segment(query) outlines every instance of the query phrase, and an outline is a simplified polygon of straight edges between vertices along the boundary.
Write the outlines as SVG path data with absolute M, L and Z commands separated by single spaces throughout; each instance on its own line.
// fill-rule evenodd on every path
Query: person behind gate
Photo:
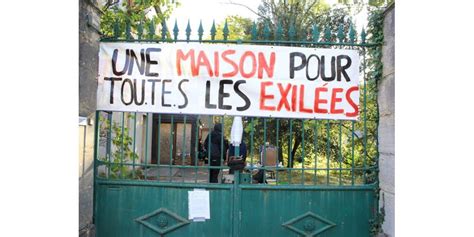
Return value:
M 233 144 L 229 144 L 229 147 L 227 157 L 227 165 L 230 167 L 229 174 L 234 174 L 235 169 L 236 170 L 241 170 L 245 167 L 247 155 L 247 149 L 245 141 L 244 143 L 244 138 L 246 134 L 247 133 L 243 132 L 241 142 L 239 146 L 239 157 L 234 157 L 235 151 L 235 147 Z M 236 160 L 232 160 L 232 158 L 241 158 Z
M 222 130 L 222 124 L 216 123 L 213 130 L 211 133 L 206 139 L 204 143 L 204 148 L 209 150 L 209 138 L 210 136 L 210 158 L 209 158 L 211 166 L 220 166 L 222 162 L 221 155 L 222 154 L 222 158 L 225 158 L 225 155 L 229 146 L 229 144 L 225 137 L 222 139 L 224 144 L 222 145 L 223 149 L 221 152 L 221 146 Z M 210 168 L 210 178 L 209 183 L 218 183 L 218 177 L 220 170 L 219 168 L 216 169 Z

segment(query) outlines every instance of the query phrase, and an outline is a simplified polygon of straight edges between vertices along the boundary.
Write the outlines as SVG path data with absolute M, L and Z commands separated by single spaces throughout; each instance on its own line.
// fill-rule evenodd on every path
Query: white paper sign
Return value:
M 359 54 L 357 50 L 311 48 L 276 46 L 209 44 L 188 43 L 120 43 L 100 43 L 97 100 L 98 110 L 181 114 L 193 114 L 299 118 L 357 120 L 359 113 Z
M 210 210 L 209 191 L 203 190 L 198 190 L 196 189 L 192 191 L 188 191 L 188 200 L 189 214 L 189 218 L 190 220 L 203 221 L 203 219 L 210 219 Z

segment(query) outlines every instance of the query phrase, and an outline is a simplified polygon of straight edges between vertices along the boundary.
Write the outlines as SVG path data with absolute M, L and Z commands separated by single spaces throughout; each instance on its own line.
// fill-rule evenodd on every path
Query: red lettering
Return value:
M 274 95 L 267 95 L 265 89 L 265 87 L 273 85 L 273 82 L 272 81 L 268 81 L 264 82 L 261 82 L 260 95 L 260 110 L 276 111 L 274 106 L 266 106 L 265 104 L 265 100 L 268 99 L 274 99 Z
M 325 87 L 317 87 L 315 90 L 315 94 L 314 111 L 316 113 L 326 113 L 328 112 L 327 109 L 323 109 L 319 107 L 319 104 L 326 104 L 327 102 L 327 100 L 323 99 L 320 98 L 320 93 L 322 92 L 326 92 L 329 90 Z
M 278 83 L 277 85 L 279 89 L 281 96 L 281 97 L 280 101 L 277 107 L 277 109 L 279 112 L 284 104 L 286 110 L 289 111 L 290 111 L 290 105 L 287 99 L 288 94 L 291 88 L 291 84 L 287 84 L 286 88 L 285 89 L 283 88 L 281 83 Z
M 208 74 L 211 78 L 213 75 L 213 74 L 210 63 L 204 51 L 200 51 L 198 57 L 197 62 L 197 71 L 196 75 L 200 74 L 199 73 L 199 70 L 201 66 L 205 66 L 207 68 Z M 194 76 L 194 73 L 193 74 Z
M 245 53 L 241 56 L 239 66 L 240 70 L 240 74 L 245 78 L 249 78 L 253 77 L 255 73 L 257 68 L 256 65 L 257 62 L 256 61 L 255 55 L 250 51 L 245 51 Z M 252 59 L 252 63 L 251 64 L 252 68 L 250 72 L 249 73 L 245 73 L 244 68 L 244 64 L 245 60 L 248 56 L 249 57 Z
M 264 54 L 260 52 L 258 55 L 258 65 L 259 63 L 258 70 L 258 78 L 261 79 L 263 78 L 263 70 L 265 70 L 269 78 L 272 78 L 273 76 L 275 61 L 275 52 L 271 52 L 270 57 L 270 63 L 269 65 L 265 59 Z
M 236 63 L 231 60 L 226 56 L 229 54 L 235 54 L 235 50 L 225 50 L 222 54 L 222 59 L 226 62 L 230 64 L 233 68 L 233 71 L 225 73 L 222 76 L 226 78 L 233 77 L 238 74 L 238 67 Z
M 310 109 L 304 107 L 304 85 L 301 85 L 300 88 L 299 100 L 299 104 L 300 112 L 308 113 L 312 113 L 313 111 Z
M 215 52 L 214 53 L 214 74 L 217 78 L 219 75 L 219 55 L 217 51 Z
M 343 92 L 343 89 L 341 88 L 334 88 L 333 87 L 332 92 L 330 107 L 330 113 L 333 114 L 341 114 L 345 111 L 342 109 L 336 109 L 336 103 L 342 101 L 342 98 L 338 98 L 337 95 L 337 93 L 339 93 Z
M 346 98 L 348 102 L 352 107 L 354 110 L 354 112 L 350 113 L 345 113 L 346 116 L 351 117 L 355 117 L 357 116 L 359 112 L 359 108 L 358 107 L 354 102 L 350 96 L 351 93 L 355 91 L 357 91 L 360 89 L 356 86 L 349 88 L 346 93 Z
M 295 112 L 296 110 L 296 101 L 297 91 L 297 87 L 295 84 L 292 89 L 292 95 L 291 99 L 292 107 L 292 111 Z
M 194 53 L 194 49 L 192 49 L 186 54 L 183 53 L 181 49 L 178 49 L 177 52 L 176 59 L 176 63 L 178 76 L 180 76 L 182 75 L 181 64 L 181 60 L 187 60 L 189 57 L 191 60 L 191 65 L 192 75 L 195 76 L 199 73 L 197 73 L 197 68 L 195 67 L 195 63 L 194 58 L 195 60 Z

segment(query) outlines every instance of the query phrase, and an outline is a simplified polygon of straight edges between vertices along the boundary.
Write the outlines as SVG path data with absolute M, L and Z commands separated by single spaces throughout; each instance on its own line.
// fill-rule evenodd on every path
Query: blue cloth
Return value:
M 242 157 L 245 162 L 247 155 L 247 151 L 246 144 L 243 142 L 242 142 L 239 147 L 239 156 L 243 156 Z M 229 146 L 229 156 L 233 156 L 234 154 L 235 147 L 231 144 Z

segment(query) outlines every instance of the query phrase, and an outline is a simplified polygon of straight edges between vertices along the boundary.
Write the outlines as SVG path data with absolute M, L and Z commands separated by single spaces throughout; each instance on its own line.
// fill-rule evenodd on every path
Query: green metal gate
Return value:
M 250 173 L 262 170 L 264 183 L 254 183 L 249 173 L 235 173 L 234 183 L 208 183 L 210 164 L 200 160 L 200 142 L 204 140 L 215 122 L 223 123 L 226 133 L 230 130 L 231 119 L 227 116 L 204 116 L 96 111 L 94 179 L 94 220 L 97 237 L 114 236 L 273 236 L 369 236 L 374 234 L 380 224 L 378 201 L 378 147 L 377 136 L 378 114 L 376 90 L 376 82 L 367 79 L 367 49 L 381 44 L 366 42 L 366 32 L 360 32 L 360 40 L 356 40 L 356 33 L 352 25 L 346 32 L 342 25 L 334 35 L 328 28 L 321 35 L 317 26 L 312 27 L 311 34 L 297 35 L 292 26 L 288 31 L 288 39 L 282 39 L 283 29 L 279 26 L 274 31 L 274 36 L 270 36 L 271 30 L 266 26 L 261 30 L 263 34 L 259 35 L 255 24 L 251 33 L 252 40 L 227 40 L 228 30 L 224 27 L 222 40 L 217 40 L 215 25 L 211 30 L 211 40 L 203 40 L 203 26 L 199 25 L 198 40 L 190 40 L 191 29 L 188 23 L 185 40 L 177 40 L 179 31 L 176 23 L 172 32 L 162 25 L 161 37 L 156 37 L 154 28 L 149 28 L 145 37 L 143 27 L 139 26 L 138 33 L 133 40 L 129 23 L 125 27 L 125 32 L 121 32 L 116 24 L 114 38 L 101 39 L 105 42 L 187 42 L 241 44 L 283 45 L 303 47 L 347 48 L 359 50 L 362 58 L 361 109 L 359 122 L 303 119 L 244 118 Z M 194 189 L 207 189 L 210 194 L 210 219 L 203 222 L 188 221 L 188 192 Z M 269 148 L 277 152 L 279 164 L 275 167 L 257 166 L 259 162 L 265 164 Z M 229 167 L 222 165 L 217 167 L 224 173 Z

